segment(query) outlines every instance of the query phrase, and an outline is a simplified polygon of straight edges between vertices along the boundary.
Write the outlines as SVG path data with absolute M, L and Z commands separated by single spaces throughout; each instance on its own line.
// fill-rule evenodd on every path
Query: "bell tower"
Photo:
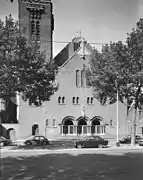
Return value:
M 24 36 L 30 40 L 34 40 L 35 39 L 40 42 L 41 48 L 41 50 L 43 50 L 46 52 L 47 60 L 51 60 L 52 58 L 52 42 L 54 26 L 54 22 L 53 9 L 51 0 L 18 0 L 19 6 L 19 11 L 18 9 L 19 16 L 19 20 L 21 27 L 22 25 Z

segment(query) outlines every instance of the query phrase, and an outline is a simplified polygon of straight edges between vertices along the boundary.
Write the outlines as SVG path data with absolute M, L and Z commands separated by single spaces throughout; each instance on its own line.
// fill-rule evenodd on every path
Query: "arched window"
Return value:
M 54 118 L 53 121 L 52 126 L 55 127 L 56 127 L 56 120 Z
M 79 87 L 80 85 L 80 70 L 76 70 L 76 86 Z
M 59 105 L 61 102 L 61 97 L 59 95 L 58 100 Z
M 90 98 L 88 96 L 87 98 L 87 104 L 89 104 L 89 102 Z
M 89 103 L 93 104 L 93 97 L 91 97 L 91 102 Z
M 85 73 L 83 69 L 81 72 L 81 86 L 85 86 Z
M 46 127 L 49 126 L 49 119 L 46 119 Z
M 89 77 L 86 77 L 86 87 L 90 87 L 90 82 Z
M 79 104 L 79 97 L 76 98 L 76 103 Z
M 110 120 L 110 126 L 113 126 L 113 120 Z
M 75 97 L 73 97 L 72 103 L 75 104 Z
M 65 97 L 63 95 L 62 100 L 62 104 L 66 103 L 65 102 Z

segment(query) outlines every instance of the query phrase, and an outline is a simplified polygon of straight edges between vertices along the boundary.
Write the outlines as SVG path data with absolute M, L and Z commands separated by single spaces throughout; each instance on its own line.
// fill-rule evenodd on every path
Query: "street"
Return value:
M 113 180 L 125 180 L 129 179 L 132 180 L 136 179 L 141 180 L 143 179 L 143 173 L 142 169 L 143 165 L 143 149 L 121 149 L 118 148 L 114 149 L 76 149 L 54 150 L 36 150 L 6 151 L 1 153 L 1 165 L 2 175 L 1 180 L 18 180 L 22 179 L 31 180 L 37 179 L 38 180 L 55 180 L 53 179 L 60 180 L 81 180 L 87 179 L 89 180 L 96 179 L 96 180 L 100 179 Z

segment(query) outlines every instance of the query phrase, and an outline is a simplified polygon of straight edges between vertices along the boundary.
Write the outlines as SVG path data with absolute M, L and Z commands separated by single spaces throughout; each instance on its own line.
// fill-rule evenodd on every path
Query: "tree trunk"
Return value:
M 132 123 L 132 128 L 131 133 L 132 131 L 131 136 L 131 145 L 134 146 L 135 144 L 135 142 L 136 138 L 135 140 L 136 132 L 136 122 L 137 112 L 137 108 L 134 108 L 133 116 Z

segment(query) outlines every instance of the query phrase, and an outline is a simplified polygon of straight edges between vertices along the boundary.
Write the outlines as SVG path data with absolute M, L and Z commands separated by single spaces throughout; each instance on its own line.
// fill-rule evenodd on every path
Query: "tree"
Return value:
M 143 20 L 141 19 L 137 24 L 136 31 L 134 28 L 132 31 L 127 37 L 126 44 L 123 44 L 121 41 L 117 42 L 112 42 L 108 45 L 103 46 L 101 53 L 96 50 L 94 50 L 91 56 L 90 64 L 90 68 L 87 72 L 87 77 L 90 82 L 90 84 L 93 88 L 94 95 L 101 103 L 103 105 L 107 103 L 112 104 L 116 102 L 117 98 L 117 91 L 119 96 L 119 101 L 129 106 L 133 101 L 134 112 L 134 116 L 132 122 L 132 144 L 135 144 L 136 127 L 137 109 L 142 109 L 143 101 L 143 75 L 142 77 L 143 71 Z M 130 101 L 130 104 L 126 103 Z
M 16 92 L 21 94 L 24 99 L 29 101 L 29 105 L 33 103 L 37 106 L 41 105 L 43 101 L 48 101 L 57 89 L 57 84 L 56 86 L 55 80 L 57 68 L 54 62 L 50 60 L 46 60 L 45 53 L 40 51 L 40 44 L 37 42 L 28 41 L 23 35 L 22 30 L 18 23 L 14 21 L 11 15 L 8 17 L 6 17 L 5 22 L 0 21 L 0 85 L 1 83 L 0 90 L 0 98 L 4 99 L 15 95 Z

